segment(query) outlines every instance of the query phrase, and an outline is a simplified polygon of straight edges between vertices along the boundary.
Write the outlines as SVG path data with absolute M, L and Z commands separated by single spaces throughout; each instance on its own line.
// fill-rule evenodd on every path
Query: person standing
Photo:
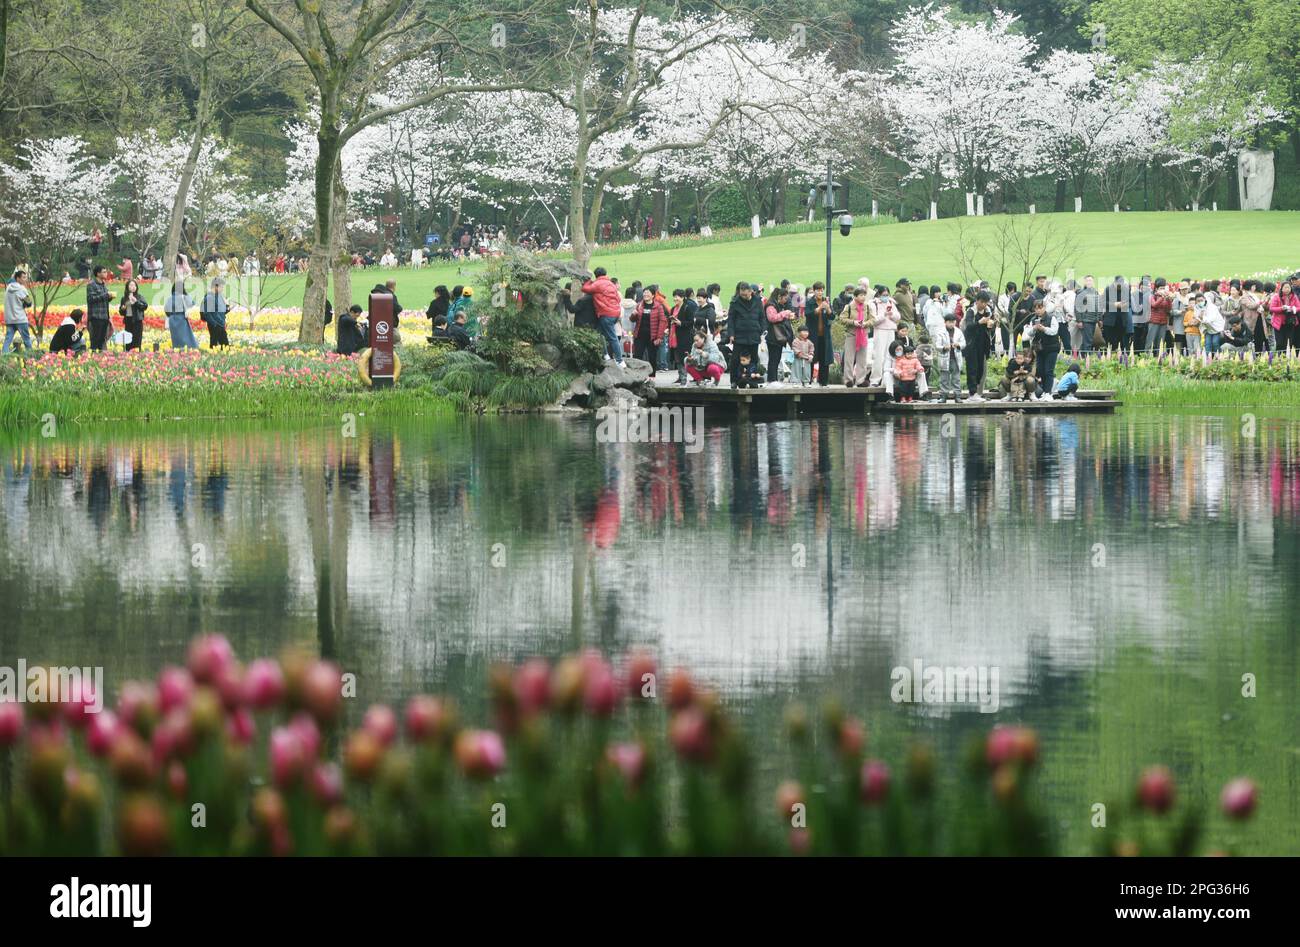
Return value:
M 2 349 L 3 354 L 9 353 L 15 334 L 19 337 L 25 349 L 31 350 L 30 330 L 27 310 L 33 303 L 26 272 L 20 269 L 14 272 L 11 281 L 7 284 L 4 305 L 5 336 Z
M 968 401 L 982 402 L 986 367 L 989 355 L 993 348 L 995 334 L 998 330 L 998 321 L 988 292 L 982 291 L 976 294 L 974 303 L 966 312 L 962 327 L 963 334 L 966 345 L 963 353 L 966 362 Z
M 793 325 L 793 313 L 790 308 L 788 289 L 779 288 L 772 293 L 765 310 L 767 322 L 767 345 L 768 355 L 767 380 L 769 384 L 780 384 L 779 374 L 783 353 L 786 347 L 793 343 L 795 336 Z
M 209 328 L 211 348 L 224 347 L 229 345 L 227 329 L 228 304 L 224 297 L 224 280 L 219 278 L 210 283 L 210 290 L 205 294 L 200 311 L 200 316 Z
M 607 357 L 622 367 L 624 363 L 622 349 L 618 339 L 617 330 L 622 311 L 622 304 L 617 286 L 608 278 L 606 269 L 597 266 L 591 280 L 584 282 L 581 287 L 582 291 L 593 296 L 594 309 L 599 322 L 599 328 L 606 341 Z
M 727 335 L 734 349 L 731 377 L 733 386 L 738 385 L 741 359 L 746 357 L 749 365 L 754 366 L 758 365 L 758 350 L 766 324 L 766 318 L 760 297 L 753 284 L 742 282 L 736 286 L 736 293 L 728 306 Z
M 178 279 L 174 282 L 169 296 L 164 304 L 164 311 L 167 317 L 167 323 L 173 347 L 178 348 L 198 349 L 199 347 L 188 319 L 188 311 L 195 304 L 186 292 L 183 279 L 179 278 L 179 267 L 178 269 Z
M 842 379 L 847 388 L 867 386 L 870 376 L 870 358 L 871 350 L 869 334 L 873 318 L 872 308 L 868 301 L 868 294 L 866 288 L 858 287 L 852 299 L 841 311 L 837 321 L 845 328 L 845 335 L 842 368 Z
M 658 349 L 668 332 L 668 317 L 663 305 L 658 298 L 653 286 L 643 289 L 640 305 L 634 315 L 633 344 L 633 357 L 649 363 L 653 372 L 658 370 Z
M 874 297 L 871 302 L 873 332 L 871 356 L 872 365 L 869 386 L 878 388 L 884 384 L 885 371 L 889 364 L 890 348 L 895 338 L 899 324 L 899 312 L 886 286 L 876 286 Z
M 1105 309 L 1103 319 L 1103 337 L 1108 349 L 1119 349 L 1123 347 L 1126 336 L 1130 333 L 1129 324 L 1129 287 L 1122 276 L 1116 276 L 1105 292 L 1104 297 Z
M 91 280 L 87 284 L 87 309 L 91 338 L 91 351 L 105 351 L 111 324 L 109 310 L 109 304 L 115 295 L 108 291 L 104 281 L 104 267 L 97 265 L 93 268 Z
M 1059 335 L 1060 323 L 1056 313 L 1047 307 L 1049 298 L 1041 299 L 1035 302 L 1034 316 L 1027 328 L 1027 334 L 1031 340 L 1034 353 L 1034 365 L 1039 387 L 1039 400 L 1050 400 L 1054 389 L 1055 366 L 1061 349 L 1061 344 Z
M 900 322 L 912 323 L 916 321 L 917 313 L 917 298 L 907 278 L 902 278 L 897 281 L 893 295 L 893 299 L 897 309 Z
M 140 350 L 142 342 L 144 317 L 148 304 L 140 290 L 137 280 L 131 279 L 126 281 L 121 302 L 118 311 L 123 320 L 123 327 L 130 334 L 131 340 L 123 349 L 127 351 Z
M 1164 278 L 1157 278 L 1154 284 L 1154 291 L 1150 298 L 1150 315 L 1145 348 L 1148 353 L 1154 351 L 1158 356 L 1162 353 L 1169 331 L 1173 298 Z
M 809 329 L 809 333 L 814 345 L 816 375 L 819 386 L 829 386 L 830 367 L 834 359 L 832 332 L 833 314 L 830 301 L 826 295 L 826 289 L 823 283 L 819 281 L 813 284 L 811 297 L 806 302 L 807 315 L 805 323 Z

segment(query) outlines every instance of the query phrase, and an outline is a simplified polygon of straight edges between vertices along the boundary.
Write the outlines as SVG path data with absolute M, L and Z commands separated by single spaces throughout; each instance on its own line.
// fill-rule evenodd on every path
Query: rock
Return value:
M 592 385 L 597 391 L 606 392 L 615 388 L 633 388 L 644 383 L 654 375 L 650 363 L 641 360 L 629 358 L 621 369 L 616 363 L 610 362 L 593 380 Z
M 580 405 L 586 405 L 592 394 L 591 384 L 594 377 L 592 373 L 583 373 L 574 378 L 567 390 L 560 395 L 556 403 L 561 406 L 573 404 Z
M 556 369 L 560 367 L 563 357 L 559 348 L 549 343 L 542 342 L 533 344 L 533 349 L 534 353 L 543 359 L 550 365 L 552 369 Z
M 630 390 L 623 388 L 611 388 L 606 393 L 605 400 L 601 410 L 609 410 L 613 411 L 637 409 L 643 406 L 643 400 Z

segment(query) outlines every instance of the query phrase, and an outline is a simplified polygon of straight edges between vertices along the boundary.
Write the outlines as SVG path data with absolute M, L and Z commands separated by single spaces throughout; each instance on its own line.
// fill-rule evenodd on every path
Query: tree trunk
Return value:
M 1055 212 L 1060 213 L 1064 212 L 1067 193 L 1067 182 L 1064 177 L 1056 179 L 1056 188 L 1053 208 Z
M 348 206 L 348 194 L 342 181 L 341 161 L 336 165 L 331 206 L 332 257 L 331 264 L 333 288 L 333 302 L 336 319 L 352 305 L 352 294 L 350 281 L 351 265 L 347 234 Z
M 341 153 L 337 121 L 334 117 L 322 114 L 321 124 L 317 134 L 319 150 L 315 168 L 315 221 L 313 227 L 313 239 L 309 257 L 309 269 L 304 297 L 299 337 L 300 343 L 318 345 L 324 341 L 324 304 L 327 290 L 332 248 L 332 212 L 334 180 Z
M 174 274 L 177 256 L 179 252 L 186 207 L 202 146 L 206 120 L 208 93 L 205 80 L 196 112 L 193 134 L 174 197 L 162 262 L 165 274 L 169 271 Z M 196 273 L 201 271 L 197 264 L 194 268 Z

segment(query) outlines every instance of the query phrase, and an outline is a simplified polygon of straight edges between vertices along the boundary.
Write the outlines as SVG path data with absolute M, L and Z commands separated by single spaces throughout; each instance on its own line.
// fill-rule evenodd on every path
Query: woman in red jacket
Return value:
M 634 330 L 634 344 L 633 357 L 646 361 L 654 368 L 658 367 L 658 348 L 665 338 L 669 329 L 667 313 L 656 292 L 656 287 L 648 287 L 643 291 L 641 303 L 633 314 Z

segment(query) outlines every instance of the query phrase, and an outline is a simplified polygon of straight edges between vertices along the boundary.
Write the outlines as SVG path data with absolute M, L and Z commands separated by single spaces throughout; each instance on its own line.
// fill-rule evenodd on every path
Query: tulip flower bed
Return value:
M 29 423 L 52 413 L 57 420 L 182 417 L 232 417 L 315 414 L 346 404 L 413 407 L 431 400 L 416 390 L 394 390 L 381 399 L 370 393 L 360 379 L 355 358 L 338 355 L 332 351 L 279 348 L 232 347 L 224 350 L 176 350 L 69 354 L 63 353 L 0 361 L 0 423 Z
M 662 677 L 648 654 L 632 654 L 614 667 L 595 652 L 492 670 L 489 682 L 490 724 L 466 722 L 450 698 L 413 696 L 402 711 L 372 704 L 350 730 L 340 668 L 297 652 L 241 664 L 224 638 L 208 635 L 191 643 L 186 667 L 166 667 L 152 683 L 124 683 L 111 710 L 85 689 L 56 702 L 0 703 L 0 853 L 31 855 L 545 854 L 552 855 L 932 854 L 1030 855 L 1054 852 L 1052 833 L 1033 784 L 1041 750 L 1033 730 L 999 726 L 972 748 L 953 787 L 945 788 L 933 753 L 916 745 L 900 763 L 871 758 L 863 722 L 831 705 L 814 721 L 796 705 L 786 715 L 794 777 L 772 790 L 759 785 L 750 741 L 719 695 L 680 669 Z M 1130 802 L 1115 805 L 1098 854 L 1191 854 L 1197 850 L 1200 821 L 1194 807 L 1178 804 L 1172 774 L 1158 766 L 1143 773 Z M 1254 784 L 1237 779 L 1222 792 L 1223 815 L 1238 823 L 1257 806 Z

